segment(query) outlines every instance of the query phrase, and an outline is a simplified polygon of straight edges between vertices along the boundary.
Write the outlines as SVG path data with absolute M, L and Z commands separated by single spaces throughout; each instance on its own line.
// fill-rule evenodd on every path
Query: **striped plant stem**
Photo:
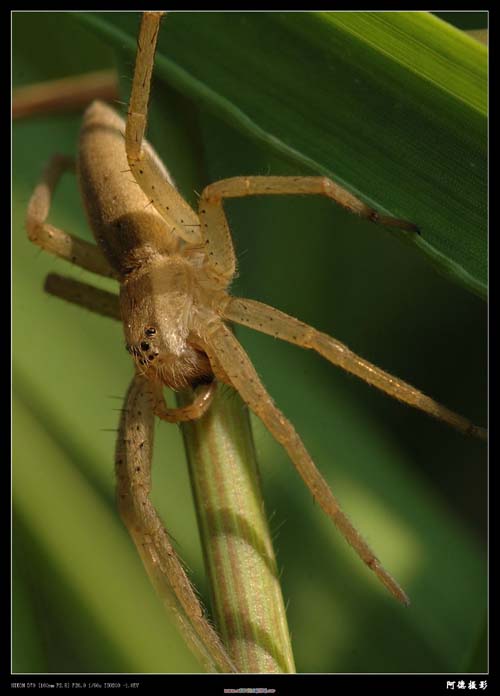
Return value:
M 277 566 L 266 517 L 247 408 L 235 391 L 219 384 L 214 400 L 207 414 L 199 420 L 183 424 L 183 429 L 206 566 L 210 582 L 213 610 L 218 629 L 229 653 L 241 672 L 266 673 L 294 672 L 295 668 Z

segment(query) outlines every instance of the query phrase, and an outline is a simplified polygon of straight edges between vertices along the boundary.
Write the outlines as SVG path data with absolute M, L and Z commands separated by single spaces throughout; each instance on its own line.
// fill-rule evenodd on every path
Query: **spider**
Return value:
M 350 211 L 381 225 L 398 227 L 416 235 L 419 229 L 411 222 L 382 216 L 331 180 L 321 177 L 243 176 L 216 182 L 202 192 L 197 213 L 183 200 L 155 152 L 145 140 L 149 92 L 161 13 L 144 13 L 129 110 L 126 123 L 107 105 L 95 101 L 84 114 L 77 166 L 83 202 L 97 245 L 88 244 L 47 223 L 52 194 L 62 173 L 75 167 L 73 159 L 56 155 L 49 164 L 29 203 L 27 219 L 28 237 L 44 249 L 97 274 L 116 278 L 120 283 L 119 310 L 113 297 L 88 285 L 78 283 L 77 298 L 68 284 L 52 275 L 47 289 L 98 312 L 122 318 L 127 348 L 137 369 L 129 392 L 126 409 L 140 431 L 140 442 L 149 442 L 150 420 L 140 416 L 151 401 L 155 416 L 172 423 L 201 417 L 210 406 L 217 380 L 234 387 L 287 452 L 312 494 L 356 552 L 396 598 L 406 605 L 409 598 L 381 564 L 344 512 L 310 457 L 294 427 L 276 407 L 228 323 L 241 324 L 314 351 L 391 396 L 443 420 L 463 432 L 484 438 L 485 431 L 350 351 L 346 346 L 292 317 L 256 301 L 233 297 L 227 292 L 236 271 L 236 259 L 223 206 L 224 199 L 258 195 L 323 195 Z M 122 514 L 132 535 L 143 539 L 147 529 L 147 515 L 136 511 L 148 504 L 148 477 L 139 482 L 131 473 L 140 459 L 141 468 L 148 473 L 151 453 L 146 446 L 139 454 L 132 441 L 130 424 L 124 416 L 117 446 L 118 489 Z M 175 576 L 176 602 L 187 609 L 201 636 L 208 638 L 220 666 L 229 671 L 234 667 L 203 617 L 196 617 L 197 600 L 161 529 L 151 553 L 173 558 L 165 572 Z M 189 386 L 198 388 L 193 403 L 180 409 L 168 408 L 163 397 L 163 386 L 178 390 Z

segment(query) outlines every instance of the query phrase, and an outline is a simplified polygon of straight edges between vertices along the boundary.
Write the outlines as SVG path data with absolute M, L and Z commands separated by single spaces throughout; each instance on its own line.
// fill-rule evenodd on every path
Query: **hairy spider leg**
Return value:
M 54 191 L 63 173 L 67 171 L 75 172 L 75 163 L 73 158 L 57 154 L 51 158 L 44 171 L 41 179 L 33 191 L 28 205 L 26 221 L 26 227 L 29 239 L 46 251 L 89 271 L 102 276 L 116 278 L 117 276 L 98 246 L 73 236 L 46 222 L 50 209 Z
M 231 235 L 223 207 L 223 199 L 262 195 L 321 195 L 326 196 L 345 209 L 362 217 L 381 224 L 400 228 L 409 232 L 418 233 L 418 228 L 414 224 L 404 220 L 381 215 L 338 184 L 325 177 L 255 176 L 240 176 L 218 181 L 206 187 L 201 194 L 198 212 L 201 224 L 201 242 L 207 254 L 207 262 L 219 277 L 228 284 L 233 277 L 236 270 L 236 260 Z
M 397 599 L 405 605 L 409 605 L 409 599 L 397 582 L 383 567 L 367 543 L 350 521 L 312 460 L 294 427 L 274 404 L 247 355 L 228 327 L 220 320 L 210 326 L 207 339 L 206 350 L 217 376 L 219 363 L 222 369 L 219 376 L 223 381 L 229 379 L 233 387 L 237 390 L 253 412 L 259 417 L 270 432 L 285 449 L 300 475 L 321 507 L 332 520 L 340 532 L 360 557 L 392 594 Z
M 161 419 L 171 423 L 176 423 L 194 420 L 201 418 L 208 410 L 213 400 L 218 383 L 214 380 L 207 384 L 202 384 L 197 387 L 195 396 L 192 403 L 184 407 L 173 408 L 168 408 L 165 402 L 162 385 L 158 383 L 153 384 L 153 393 L 155 398 L 154 407 L 155 414 Z
M 116 294 L 94 287 L 93 285 L 54 273 L 49 273 L 45 279 L 44 290 L 49 294 L 86 309 L 96 314 L 121 321 L 119 303 L 119 299 Z
M 223 309 L 224 318 L 249 327 L 302 347 L 314 350 L 327 360 L 389 395 L 446 423 L 463 433 L 485 440 L 488 432 L 483 428 L 475 425 L 469 420 L 450 410 L 405 382 L 395 377 L 353 353 L 348 347 L 326 334 L 272 307 L 253 300 L 237 298 L 229 298 Z
M 151 384 L 137 374 L 133 379 L 128 391 L 120 422 L 115 458 L 117 481 L 116 495 L 120 514 L 133 539 L 148 575 L 167 607 L 173 614 L 184 637 L 207 670 L 213 672 L 237 672 L 236 667 L 226 651 L 217 633 L 207 620 L 197 595 L 173 547 L 168 534 L 149 496 L 151 489 L 151 466 L 154 432 L 154 417 L 152 405 L 155 398 L 151 391 Z
M 197 215 L 174 187 L 166 179 L 159 163 L 144 146 L 150 88 L 160 21 L 165 12 L 149 12 L 143 14 L 138 41 L 137 54 L 128 114 L 126 122 L 125 141 L 128 163 L 135 179 L 152 204 L 179 237 L 190 243 L 198 243 L 200 238 L 199 220 Z

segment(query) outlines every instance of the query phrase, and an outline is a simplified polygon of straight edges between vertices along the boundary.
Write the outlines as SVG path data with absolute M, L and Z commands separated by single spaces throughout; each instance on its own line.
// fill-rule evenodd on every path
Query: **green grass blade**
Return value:
M 429 13 L 416 12 L 376 13 L 176 13 L 165 21 L 159 43 L 157 73 L 202 107 L 293 163 L 297 168 L 331 176 L 372 205 L 390 214 L 411 220 L 420 226 L 422 237 L 408 237 L 402 232 L 394 232 L 427 257 L 440 271 L 484 297 L 486 289 L 486 48 Z M 136 17 L 87 13 L 78 15 L 122 49 L 135 50 Z

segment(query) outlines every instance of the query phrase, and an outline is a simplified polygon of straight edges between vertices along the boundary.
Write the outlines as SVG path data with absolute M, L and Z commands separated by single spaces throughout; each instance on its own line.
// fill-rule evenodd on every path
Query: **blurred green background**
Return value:
M 309 353 L 240 328 L 237 333 L 275 400 L 295 425 L 316 462 L 355 523 L 412 598 L 409 610 L 396 604 L 341 539 L 313 501 L 282 450 L 257 421 L 253 421 L 267 509 L 271 518 L 298 672 L 456 672 L 486 669 L 486 447 L 376 392 Z M 163 612 L 114 508 L 113 443 L 122 399 L 133 371 L 119 325 L 46 296 L 42 290 L 45 275 L 52 270 L 108 287 L 112 286 L 43 253 L 27 241 L 24 229 L 25 208 L 45 162 L 53 152 L 75 152 L 80 116 L 60 115 L 15 122 L 13 129 L 13 520 L 13 671 L 32 672 L 197 672 L 199 668 Z M 332 335 L 363 356 L 480 424 L 486 423 L 486 307 L 480 299 L 436 273 L 422 256 L 383 229 L 355 218 L 323 200 L 287 198 L 232 201 L 227 207 L 240 263 L 233 294 L 252 297 L 282 309 Z M 188 199 L 207 182 L 237 174 L 304 174 L 157 81 L 154 89 L 150 136 Z M 116 59 L 107 45 L 73 17 L 58 13 L 13 13 L 13 86 L 114 65 Z M 153 497 L 206 603 L 208 596 L 181 437 L 175 426 L 157 426 Z M 75 181 L 70 175 L 61 183 L 50 218 L 53 224 L 90 240 Z M 167 32 L 169 22 L 204 23 L 201 14 L 167 18 L 161 30 Z M 119 61 L 120 75 L 131 75 L 133 59 L 127 55 Z M 472 28 L 484 26 L 476 16 Z

